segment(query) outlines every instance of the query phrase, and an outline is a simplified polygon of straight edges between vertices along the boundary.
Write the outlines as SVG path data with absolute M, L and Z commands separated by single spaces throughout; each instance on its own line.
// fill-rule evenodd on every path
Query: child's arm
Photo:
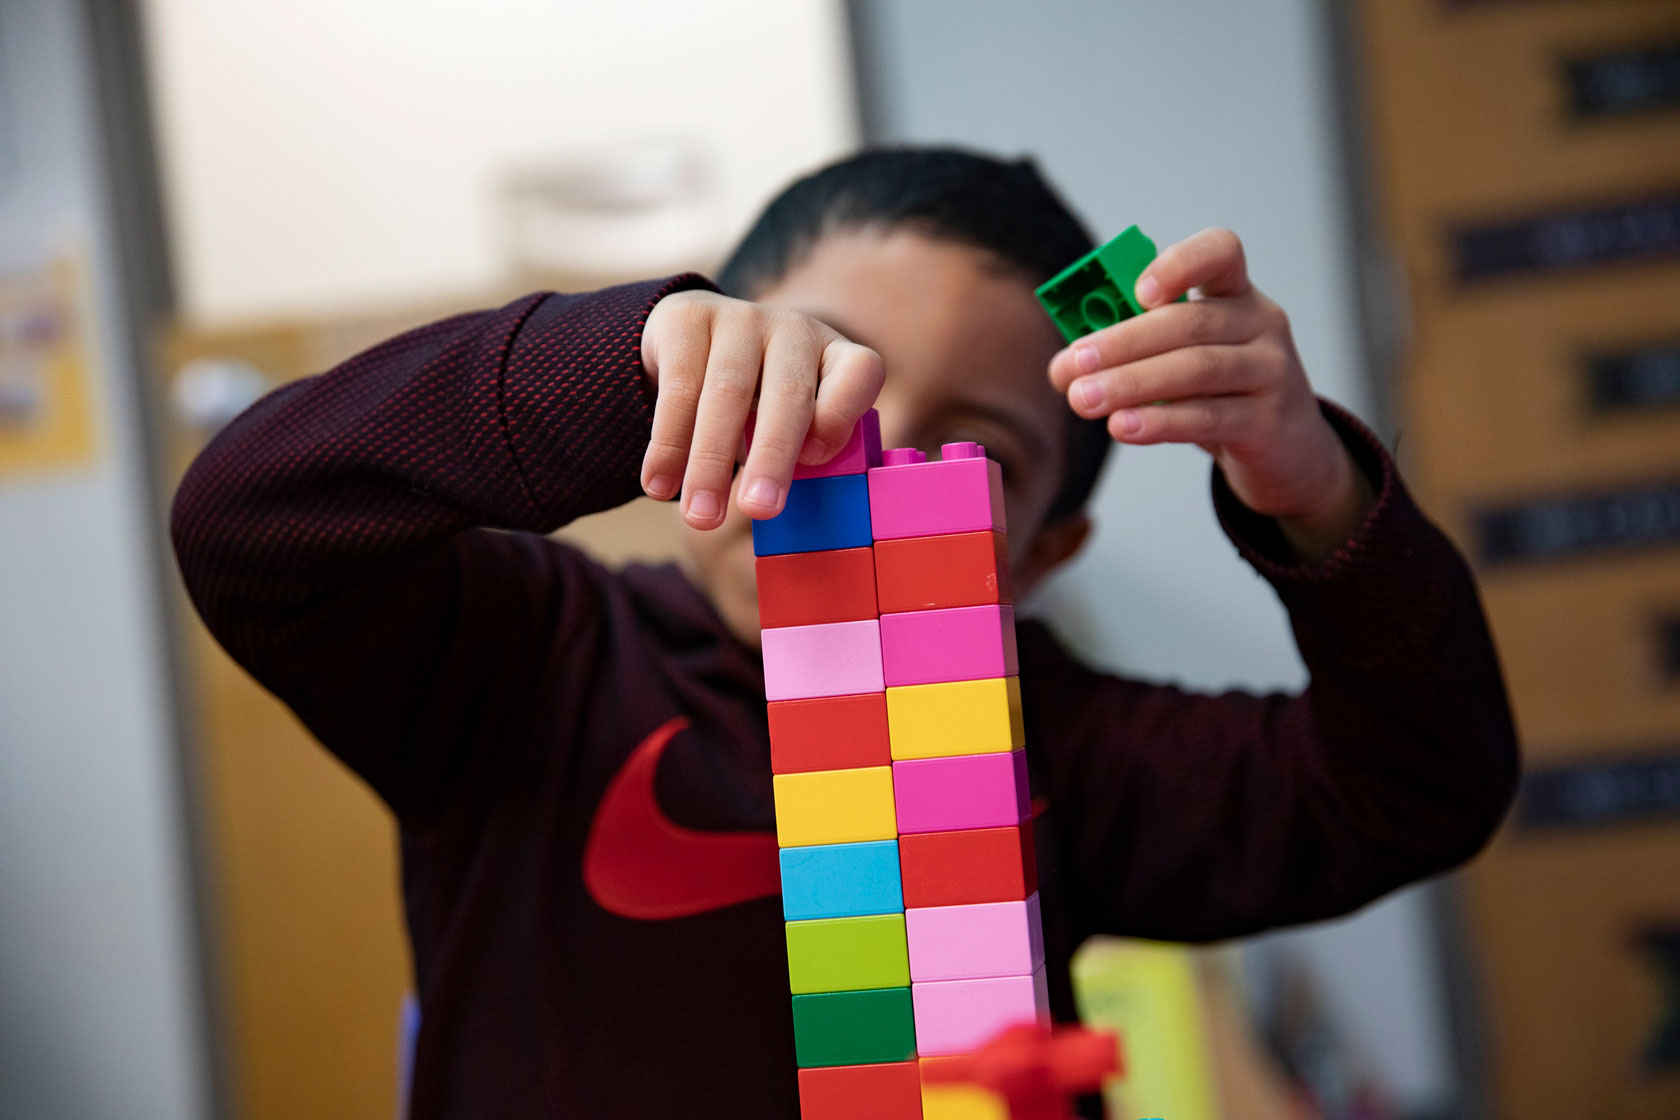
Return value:
M 1514 791 L 1518 747 L 1497 659 L 1469 569 L 1450 543 L 1412 504 L 1386 451 L 1361 424 L 1315 398 L 1295 349 L 1285 313 L 1249 283 L 1241 242 L 1227 230 L 1209 230 L 1170 247 L 1140 277 L 1136 293 L 1147 312 L 1078 340 L 1053 359 L 1049 376 L 1081 416 L 1107 417 L 1110 434 L 1125 443 L 1195 442 L 1214 457 L 1214 500 L 1225 529 L 1287 607 L 1312 684 L 1301 697 L 1198 696 L 1101 677 L 1070 665 L 1043 640 L 1036 645 L 1056 668 L 1032 674 L 1046 695 L 1026 697 L 1026 710 L 1052 719 L 1031 741 L 1049 745 L 1051 821 L 1093 905 L 1090 930 L 1205 940 L 1345 913 L 1406 882 L 1446 869 L 1474 854 L 1497 826 Z M 1194 288 L 1200 298 L 1172 302 Z
M 1302 559 L 1322 558 L 1349 536 L 1373 498 L 1369 483 L 1355 467 L 1346 447 L 1323 417 L 1295 347 L 1286 313 L 1250 283 L 1241 241 L 1229 230 L 1211 229 L 1169 247 L 1140 275 L 1135 292 L 1144 313 L 1077 340 L 1052 359 L 1050 380 L 1082 417 L 1105 418 L 1115 440 L 1128 444 L 1194 443 L 1211 454 L 1238 501 L 1271 519 Z M 1174 302 L 1192 291 L 1196 299 Z
M 726 437 L 732 408 L 746 416 L 763 357 L 765 394 L 798 400 L 781 382 L 803 385 L 803 407 L 768 423 L 773 432 L 798 429 L 792 439 L 755 441 L 753 469 L 785 490 L 815 399 L 845 397 L 823 422 L 848 429 L 879 389 L 878 359 L 803 316 L 775 314 L 701 291 L 698 276 L 577 296 L 543 295 L 421 328 L 375 347 L 326 374 L 287 385 L 260 401 L 217 436 L 188 471 L 175 501 L 172 530 L 183 577 L 196 607 L 223 646 L 405 817 L 424 816 L 467 789 L 504 776 L 521 761 L 501 756 L 511 727 L 530 716 L 537 681 L 561 680 L 584 696 L 605 626 L 600 571 L 573 551 L 534 536 L 635 497 L 643 462 L 680 471 L 648 451 L 650 426 L 662 433 L 658 448 L 689 450 L 711 470 L 687 473 L 726 494 L 739 425 Z M 819 381 L 864 382 L 845 394 Z
M 1497 827 L 1514 791 L 1519 751 L 1497 660 L 1470 571 L 1455 549 L 1412 503 L 1387 453 L 1368 430 L 1329 405 L 1323 411 L 1375 495 L 1360 522 L 1328 556 L 1303 564 L 1275 522 L 1248 509 L 1216 471 L 1213 494 L 1222 523 L 1246 559 L 1271 583 L 1285 606 L 1312 682 L 1301 696 L 1199 695 L 1102 676 L 1072 662 L 1040 628 L 1023 629 L 1021 659 L 1028 741 L 1041 746 L 1049 816 L 1069 884 L 1080 935 L 1103 932 L 1168 939 L 1211 940 L 1344 914 L 1401 885 L 1450 868 L 1475 854 Z

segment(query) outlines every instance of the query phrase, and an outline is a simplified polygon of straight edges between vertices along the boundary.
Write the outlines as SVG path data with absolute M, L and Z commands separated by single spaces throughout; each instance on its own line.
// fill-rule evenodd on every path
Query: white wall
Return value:
M 872 0 L 862 4 L 880 140 L 959 141 L 1004 153 L 1031 153 L 1103 240 L 1136 222 L 1162 246 L 1209 226 L 1228 226 L 1243 236 L 1254 281 L 1288 310 L 1307 369 L 1320 392 L 1368 415 L 1373 396 L 1358 348 L 1351 250 L 1346 242 L 1331 79 L 1313 0 L 1073 0 L 1029 5 L 997 0 Z M 1036 604 L 1088 656 L 1131 674 L 1201 687 L 1297 688 L 1305 677 L 1275 597 L 1235 554 L 1211 515 L 1207 457 L 1193 448 L 1144 448 L 1117 455 L 1094 503 L 1095 543 Z M 1332 1009 L 1353 1025 L 1403 1106 L 1421 1111 L 1438 1106 L 1452 1090 L 1427 925 L 1417 896 L 1402 894 L 1350 921 L 1293 940 L 1319 967 Z
M 854 145 L 856 126 L 843 18 L 838 0 L 453 0 L 151 0 L 145 5 L 170 223 L 184 315 L 199 321 L 310 312 L 478 291 L 499 280 L 503 263 L 496 194 L 501 175 L 592 146 L 638 138 L 678 137 L 696 143 L 715 160 L 719 248 L 792 173 Z
M 174 784 L 173 738 L 163 706 L 166 678 L 155 579 L 145 542 L 131 371 L 110 360 L 117 331 L 110 232 L 103 226 L 79 6 L 66 0 L 5 0 L 0 5 L 0 76 L 8 111 L 0 116 L 0 271 L 70 246 L 88 248 L 97 290 L 95 389 L 102 450 L 92 465 L 25 478 L 0 478 L 0 1116 L 45 1120 L 187 1120 L 207 1114 L 207 1071 L 202 1057 L 179 809 Z

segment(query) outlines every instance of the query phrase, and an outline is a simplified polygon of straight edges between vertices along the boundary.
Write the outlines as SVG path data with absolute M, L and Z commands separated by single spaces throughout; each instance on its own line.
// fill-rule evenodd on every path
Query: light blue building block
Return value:
M 780 852 L 784 916 L 787 921 L 885 914 L 903 911 L 898 845 L 896 839 L 868 842 L 783 848 Z

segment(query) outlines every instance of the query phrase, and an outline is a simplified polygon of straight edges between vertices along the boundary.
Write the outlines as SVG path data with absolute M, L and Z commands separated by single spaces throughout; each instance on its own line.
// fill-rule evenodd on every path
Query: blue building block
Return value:
M 789 921 L 898 913 L 903 910 L 898 843 L 894 840 L 784 848 L 780 852 L 784 918 Z
M 867 475 L 855 474 L 793 480 L 783 512 L 773 518 L 752 522 L 754 554 L 760 556 L 866 547 L 872 545 Z

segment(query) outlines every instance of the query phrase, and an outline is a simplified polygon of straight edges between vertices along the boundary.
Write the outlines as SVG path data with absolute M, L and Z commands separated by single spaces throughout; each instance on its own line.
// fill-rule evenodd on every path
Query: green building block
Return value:
M 903 913 L 794 921 L 786 923 L 790 986 L 794 994 L 902 987 L 910 983 L 905 922 Z
M 907 987 L 900 988 L 794 995 L 792 999 L 797 1065 L 802 1068 L 902 1061 L 915 1057 L 915 1040 L 911 990 Z
M 1135 285 L 1144 270 L 1157 255 L 1154 243 L 1133 225 L 1104 245 L 1090 252 L 1036 289 L 1037 297 L 1068 342 L 1141 313 L 1143 309 L 1136 304 Z

